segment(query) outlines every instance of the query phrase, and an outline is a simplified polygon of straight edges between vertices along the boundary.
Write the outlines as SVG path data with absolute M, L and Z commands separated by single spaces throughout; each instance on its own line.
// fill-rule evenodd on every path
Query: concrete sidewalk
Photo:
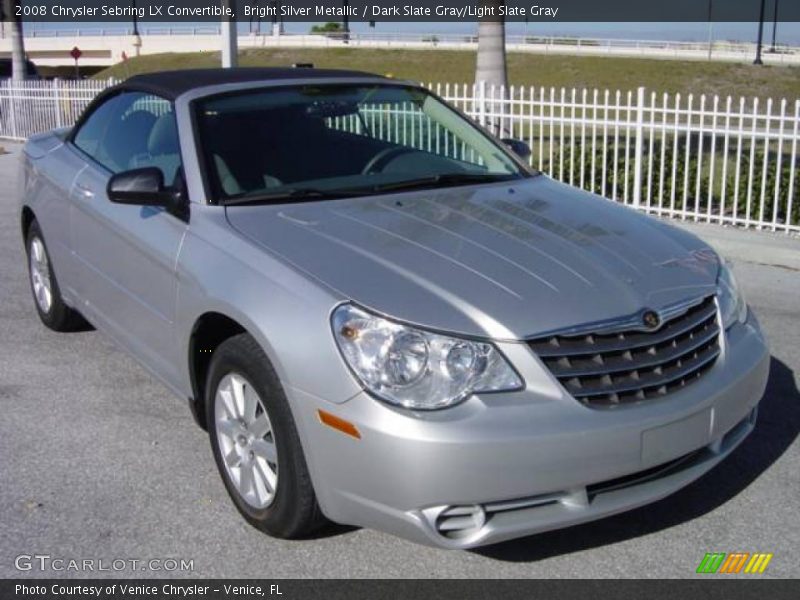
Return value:
M 719 254 L 731 260 L 751 263 L 759 265 L 781 267 L 800 272 L 800 237 L 793 234 L 745 229 L 709 223 L 696 223 L 669 218 L 666 222 L 687 230 L 701 238 L 715 248 Z

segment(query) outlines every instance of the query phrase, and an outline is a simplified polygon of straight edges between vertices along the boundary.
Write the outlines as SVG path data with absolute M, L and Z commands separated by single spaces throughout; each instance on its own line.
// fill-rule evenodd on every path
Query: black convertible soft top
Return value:
M 255 68 L 211 69 L 195 69 L 164 71 L 132 76 L 116 88 L 129 89 L 150 92 L 171 100 L 190 90 L 202 87 L 233 83 L 298 79 L 346 78 L 363 77 L 383 79 L 382 76 L 358 71 L 306 68 L 278 67 L 253 67 Z

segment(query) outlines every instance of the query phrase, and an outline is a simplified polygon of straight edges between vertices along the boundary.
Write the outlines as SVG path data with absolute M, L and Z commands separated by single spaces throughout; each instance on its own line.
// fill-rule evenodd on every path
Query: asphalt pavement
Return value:
M 736 231 L 718 226 L 682 224 L 705 237 L 733 259 L 738 277 L 770 340 L 773 355 L 770 380 L 755 432 L 729 459 L 694 484 L 658 503 L 601 521 L 471 551 L 446 551 L 420 546 L 375 531 L 332 526 L 310 541 L 273 540 L 248 526 L 230 503 L 216 470 L 206 434 L 194 425 L 186 406 L 98 332 L 55 334 L 40 325 L 30 295 L 14 194 L 19 146 L 4 144 L 12 153 L 0 156 L 0 577 L 173 576 L 290 578 L 300 577 L 505 578 L 528 577 L 691 577 L 706 552 L 770 552 L 775 555 L 763 577 L 799 577 L 800 523 L 800 378 L 800 240 L 780 234 Z M 65 560 L 61 570 L 16 570 L 30 563 L 24 556 L 37 554 Z M 167 559 L 192 561 L 193 571 L 151 570 L 130 560 L 153 560 L 163 569 L 176 566 Z M 103 572 L 71 571 L 69 560 L 89 561 Z

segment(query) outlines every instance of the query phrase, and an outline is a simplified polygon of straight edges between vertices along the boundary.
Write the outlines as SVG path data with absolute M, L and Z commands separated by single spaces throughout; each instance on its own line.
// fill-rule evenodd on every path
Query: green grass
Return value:
M 649 91 L 676 93 L 713 94 L 795 100 L 800 97 L 800 67 L 779 67 L 715 62 L 642 59 L 609 57 L 579 57 L 510 53 L 508 60 L 510 83 L 514 85 L 621 90 L 625 91 L 644 85 Z M 463 51 L 429 50 L 335 49 L 255 49 L 243 51 L 240 56 L 241 66 L 283 66 L 298 62 L 312 62 L 318 67 L 355 69 L 425 82 L 469 83 L 474 79 L 475 53 Z M 95 77 L 126 77 L 133 74 L 161 70 L 219 66 L 219 54 L 215 52 L 151 55 L 130 59 L 126 64 L 118 64 L 98 73 Z

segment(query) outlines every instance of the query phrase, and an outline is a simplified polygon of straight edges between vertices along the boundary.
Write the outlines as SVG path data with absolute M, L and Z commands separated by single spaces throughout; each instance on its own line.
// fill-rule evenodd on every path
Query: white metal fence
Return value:
M 800 232 L 800 165 L 797 157 L 800 138 L 800 99 L 794 102 L 724 97 L 659 94 L 642 89 L 624 92 L 619 91 L 531 87 L 496 88 L 478 85 L 428 84 L 428 87 L 501 137 L 521 138 L 531 146 L 531 165 L 556 179 L 657 215 L 788 232 Z M 0 137 L 23 139 L 37 132 L 71 124 L 90 100 L 113 81 L 46 82 L 0 83 Z M 380 135 L 392 141 L 400 141 L 399 134 L 387 130 Z
M 526 140 L 532 149 L 531 165 L 555 178 L 651 213 L 689 219 L 790 232 L 800 232 L 800 216 L 798 146 L 800 139 L 800 99 L 794 102 L 724 97 L 713 95 L 689 96 L 649 93 L 643 88 L 628 92 L 524 87 L 498 88 L 467 85 L 428 84 L 430 88 L 500 136 Z
M 92 99 L 105 88 L 114 83 L 114 80 L 72 80 L 33 81 L 15 82 L 7 80 L 0 82 L 0 138 L 23 140 L 35 134 L 53 129 L 72 125 Z

